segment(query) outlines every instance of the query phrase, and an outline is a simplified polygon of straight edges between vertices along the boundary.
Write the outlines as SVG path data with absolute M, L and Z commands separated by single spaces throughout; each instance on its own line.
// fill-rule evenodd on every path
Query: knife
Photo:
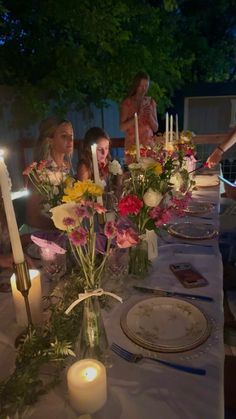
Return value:
M 182 293 L 180 292 L 168 291 L 157 289 L 149 288 L 138 286 L 133 286 L 133 288 L 141 292 L 147 293 L 151 293 L 155 295 L 164 296 L 172 296 L 172 297 L 176 296 L 181 297 L 188 299 L 204 301 L 211 302 L 215 300 L 211 297 L 193 294 Z

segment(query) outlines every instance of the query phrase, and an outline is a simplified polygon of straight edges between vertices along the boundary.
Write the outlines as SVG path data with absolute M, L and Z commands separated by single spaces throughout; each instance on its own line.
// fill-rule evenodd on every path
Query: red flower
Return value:
M 125 196 L 119 201 L 118 206 L 118 208 L 120 215 L 124 216 L 133 215 L 138 215 L 143 205 L 143 201 L 136 196 L 130 194 Z

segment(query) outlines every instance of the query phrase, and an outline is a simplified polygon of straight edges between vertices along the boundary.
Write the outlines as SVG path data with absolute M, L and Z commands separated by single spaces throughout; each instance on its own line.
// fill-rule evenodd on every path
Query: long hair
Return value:
M 46 160 L 49 156 L 50 152 L 49 139 L 53 137 L 57 128 L 61 125 L 66 123 L 72 126 L 71 122 L 68 120 L 56 117 L 50 117 L 45 119 L 41 122 L 41 123 L 39 127 L 39 134 L 34 151 L 34 160 L 38 162 L 42 160 Z M 70 164 L 70 157 L 72 156 L 67 156 Z
M 147 80 L 149 83 L 150 79 L 150 78 L 148 74 L 144 72 L 140 71 L 134 77 L 132 83 L 128 92 L 128 96 L 133 96 L 137 93 L 136 92 L 141 80 Z
M 99 127 L 91 127 L 85 134 L 83 144 L 83 148 L 81 158 L 78 163 L 84 163 L 92 173 L 93 170 L 92 161 L 91 145 L 98 142 L 98 140 L 102 138 L 106 138 L 109 142 L 110 144 L 110 138 L 108 134 L 101 128 Z M 108 157 L 109 159 L 109 154 Z

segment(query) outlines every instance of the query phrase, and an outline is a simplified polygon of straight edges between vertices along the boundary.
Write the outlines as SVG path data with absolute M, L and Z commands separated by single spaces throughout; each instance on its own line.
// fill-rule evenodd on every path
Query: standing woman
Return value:
M 67 120 L 54 117 L 50 117 L 41 122 L 39 129 L 39 135 L 35 149 L 35 161 L 39 162 L 42 160 L 46 160 L 46 166 L 47 172 L 52 184 L 59 184 L 71 170 L 71 156 L 73 152 L 73 147 L 74 135 L 71 122 Z M 27 212 L 26 210 L 27 223 L 30 227 L 47 230 L 54 229 L 54 225 L 49 216 L 42 211 L 42 198 L 39 194 L 35 193 L 29 197 L 27 204 Z
M 138 72 L 135 77 L 127 97 L 123 101 L 120 108 L 120 130 L 125 132 L 125 150 L 129 149 L 133 145 L 135 144 L 135 123 L 134 115 L 136 112 L 138 116 L 139 134 L 139 138 L 140 144 L 144 145 L 144 146 L 152 144 L 152 137 L 158 130 L 158 124 L 156 107 L 156 103 L 154 99 L 147 95 L 149 87 L 150 79 L 148 75 L 143 72 Z

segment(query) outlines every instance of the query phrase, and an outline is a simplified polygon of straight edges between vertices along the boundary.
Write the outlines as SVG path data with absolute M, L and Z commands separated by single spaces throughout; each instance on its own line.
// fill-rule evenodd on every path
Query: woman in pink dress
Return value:
M 125 150 L 129 149 L 133 145 L 135 144 L 135 130 L 134 115 L 136 111 L 138 116 L 139 136 L 140 145 L 151 145 L 153 136 L 158 130 L 158 124 L 156 108 L 156 102 L 152 98 L 147 96 L 150 80 L 148 75 L 143 72 L 139 72 L 135 76 L 128 95 L 121 104 L 120 113 L 120 130 L 125 132 Z

